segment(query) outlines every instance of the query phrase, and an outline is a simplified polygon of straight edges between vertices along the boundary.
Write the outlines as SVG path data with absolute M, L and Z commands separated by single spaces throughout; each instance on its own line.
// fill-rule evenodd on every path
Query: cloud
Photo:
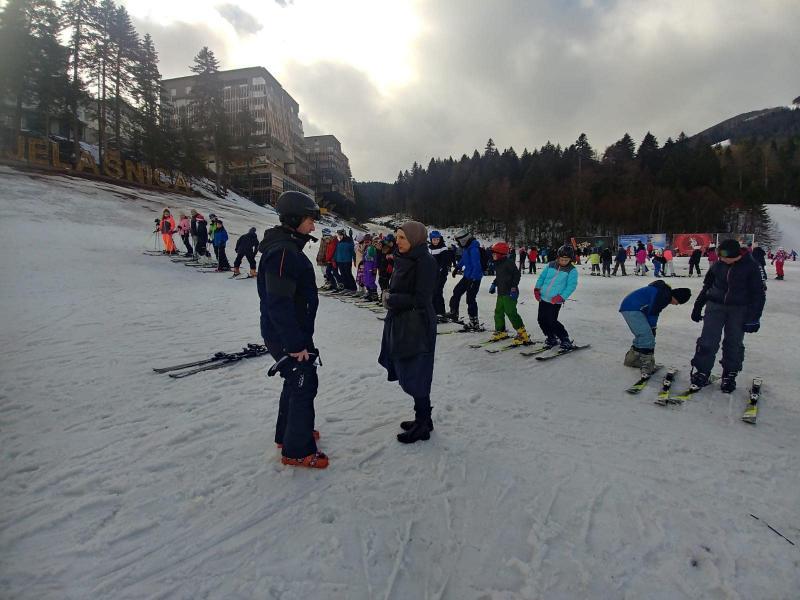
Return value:
M 294 3 L 294 0 L 274 0 L 276 4 L 283 8 L 286 8 Z
M 254 34 L 263 29 L 263 25 L 254 16 L 233 4 L 225 4 L 215 7 L 220 15 L 233 26 L 237 34 L 243 35 Z
M 159 56 L 159 69 L 164 79 L 183 76 L 190 74 L 189 67 L 193 64 L 193 60 L 198 51 L 204 46 L 208 46 L 215 54 L 220 63 L 222 69 L 229 68 L 226 40 L 220 36 L 212 29 L 204 25 L 175 22 L 168 25 L 162 25 L 146 19 L 138 19 L 133 16 L 132 21 L 137 31 L 142 37 L 149 32 L 153 38 L 155 46 Z
M 766 4 L 731 0 L 722 8 L 691 1 L 667 0 L 656 4 L 631 0 L 549 3 L 535 2 L 473 3 L 467 12 L 460 0 L 441 0 L 417 5 L 424 25 L 413 51 L 414 80 L 410 84 L 382 95 L 367 76 L 350 66 L 321 61 L 310 65 L 287 64 L 280 80 L 302 106 L 307 130 L 337 135 L 350 159 L 355 178 L 392 180 L 399 170 L 409 168 L 414 160 L 426 165 L 430 157 L 469 154 L 491 136 L 500 147 L 537 148 L 549 140 L 568 146 L 584 131 L 599 152 L 628 132 L 639 142 L 649 129 L 661 142 L 683 131 L 690 135 L 742 111 L 786 104 L 797 95 L 796 81 L 785 74 L 796 71 L 796 58 L 800 53 L 800 37 L 795 34 L 800 18 L 800 4 L 792 0 L 775 0 Z

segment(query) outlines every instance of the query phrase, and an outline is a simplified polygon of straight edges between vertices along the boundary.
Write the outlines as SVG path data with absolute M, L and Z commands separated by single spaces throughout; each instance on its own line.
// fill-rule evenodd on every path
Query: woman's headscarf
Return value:
M 428 233 L 426 227 L 421 222 L 415 221 L 408 221 L 398 228 L 402 229 L 410 243 L 412 249 L 420 245 L 426 244 Z

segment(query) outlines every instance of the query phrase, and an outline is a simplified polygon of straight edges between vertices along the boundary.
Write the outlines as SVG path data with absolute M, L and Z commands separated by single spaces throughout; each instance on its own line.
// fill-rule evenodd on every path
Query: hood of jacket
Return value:
M 296 244 L 299 251 L 301 251 L 307 242 L 313 239 L 310 235 L 302 234 L 280 225 L 266 230 L 263 240 L 259 243 L 259 250 L 262 254 L 266 254 L 271 248 L 283 243 L 290 242 Z

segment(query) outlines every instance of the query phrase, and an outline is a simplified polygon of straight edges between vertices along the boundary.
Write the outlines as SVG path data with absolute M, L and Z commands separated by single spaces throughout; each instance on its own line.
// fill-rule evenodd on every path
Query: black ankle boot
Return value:
M 409 444 L 422 440 L 428 440 L 430 437 L 430 433 L 432 430 L 432 421 L 429 419 L 421 421 L 414 421 L 412 426 L 409 430 L 397 435 L 397 440 L 402 443 Z
M 736 378 L 737 372 L 724 372 L 720 384 L 720 388 L 723 393 L 731 394 L 736 388 Z
M 410 420 L 408 421 L 404 421 L 400 423 L 400 426 L 403 431 L 408 431 L 413 428 L 417 421 L 415 420 Z M 431 419 L 428 417 L 428 424 L 431 431 L 435 430 Z

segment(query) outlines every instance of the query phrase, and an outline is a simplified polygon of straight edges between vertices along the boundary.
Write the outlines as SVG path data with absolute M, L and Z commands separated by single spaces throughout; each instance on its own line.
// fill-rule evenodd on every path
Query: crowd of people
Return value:
M 454 243 L 448 246 L 442 233 L 408 220 L 393 233 L 375 235 L 323 228 L 315 263 L 325 283 L 318 289 L 313 263 L 302 250 L 311 240 L 320 211 L 312 198 L 299 192 L 284 192 L 275 204 L 281 224 L 267 230 L 259 243 L 254 227 L 237 240 L 235 270 L 246 257 L 257 280 L 261 314 L 261 335 L 283 380 L 274 439 L 285 465 L 325 469 L 330 459 L 317 446 L 321 434 L 314 427 L 318 381 L 316 368 L 321 359 L 313 338 L 320 294 L 356 296 L 387 309 L 378 362 L 413 400 L 415 418 L 399 423 L 398 442 L 411 443 L 429 439 L 433 429 L 431 393 L 438 323 L 458 323 L 465 332 L 485 331 L 479 319 L 477 298 L 483 277 L 494 277 L 487 291 L 496 295 L 493 333 L 484 345 L 509 339 L 506 349 L 534 344 L 517 307 L 523 270 L 537 274 L 532 296 L 538 304 L 537 323 L 543 335 L 542 350 L 555 349 L 560 353 L 572 352 L 576 346 L 558 315 L 578 286 L 580 258 L 587 258 L 594 276 L 626 275 L 625 262 L 634 259 L 634 274 L 647 275 L 650 262 L 657 280 L 626 295 L 618 309 L 634 337 L 622 364 L 639 369 L 643 379 L 656 370 L 655 351 L 659 315 L 667 306 L 687 304 L 693 293 L 687 288 L 672 288 L 663 278 L 675 276 L 673 252 L 650 249 L 640 242 L 635 249 L 619 248 L 614 256 L 608 248 L 576 252 L 572 246 L 517 248 L 503 241 L 484 248 L 467 228 L 454 233 Z M 709 384 L 715 357 L 722 346 L 722 392 L 733 392 L 744 358 L 744 334 L 758 332 L 766 295 L 766 260 L 773 260 L 779 279 L 783 277 L 782 263 L 793 256 L 781 248 L 770 256 L 756 245 L 742 248 L 736 239 L 726 239 L 717 247 L 692 252 L 689 268 L 705 279 L 691 311 L 691 320 L 703 323 L 692 360 L 691 385 L 698 389 Z M 212 239 L 220 270 L 229 270 L 225 256 L 227 237 L 222 220 L 210 214 L 211 229 L 196 210 L 180 215 L 177 228 L 169 211 L 165 209 L 156 229 L 163 237 L 165 252 L 177 253 L 171 235 L 178 233 L 186 248 L 184 258 L 208 257 L 207 242 Z M 446 302 L 444 292 L 448 277 L 460 277 Z M 459 318 L 462 297 L 467 306 L 467 320 Z M 703 255 L 709 263 L 704 276 L 699 265 Z M 257 271 L 255 267 L 256 252 L 262 253 Z

